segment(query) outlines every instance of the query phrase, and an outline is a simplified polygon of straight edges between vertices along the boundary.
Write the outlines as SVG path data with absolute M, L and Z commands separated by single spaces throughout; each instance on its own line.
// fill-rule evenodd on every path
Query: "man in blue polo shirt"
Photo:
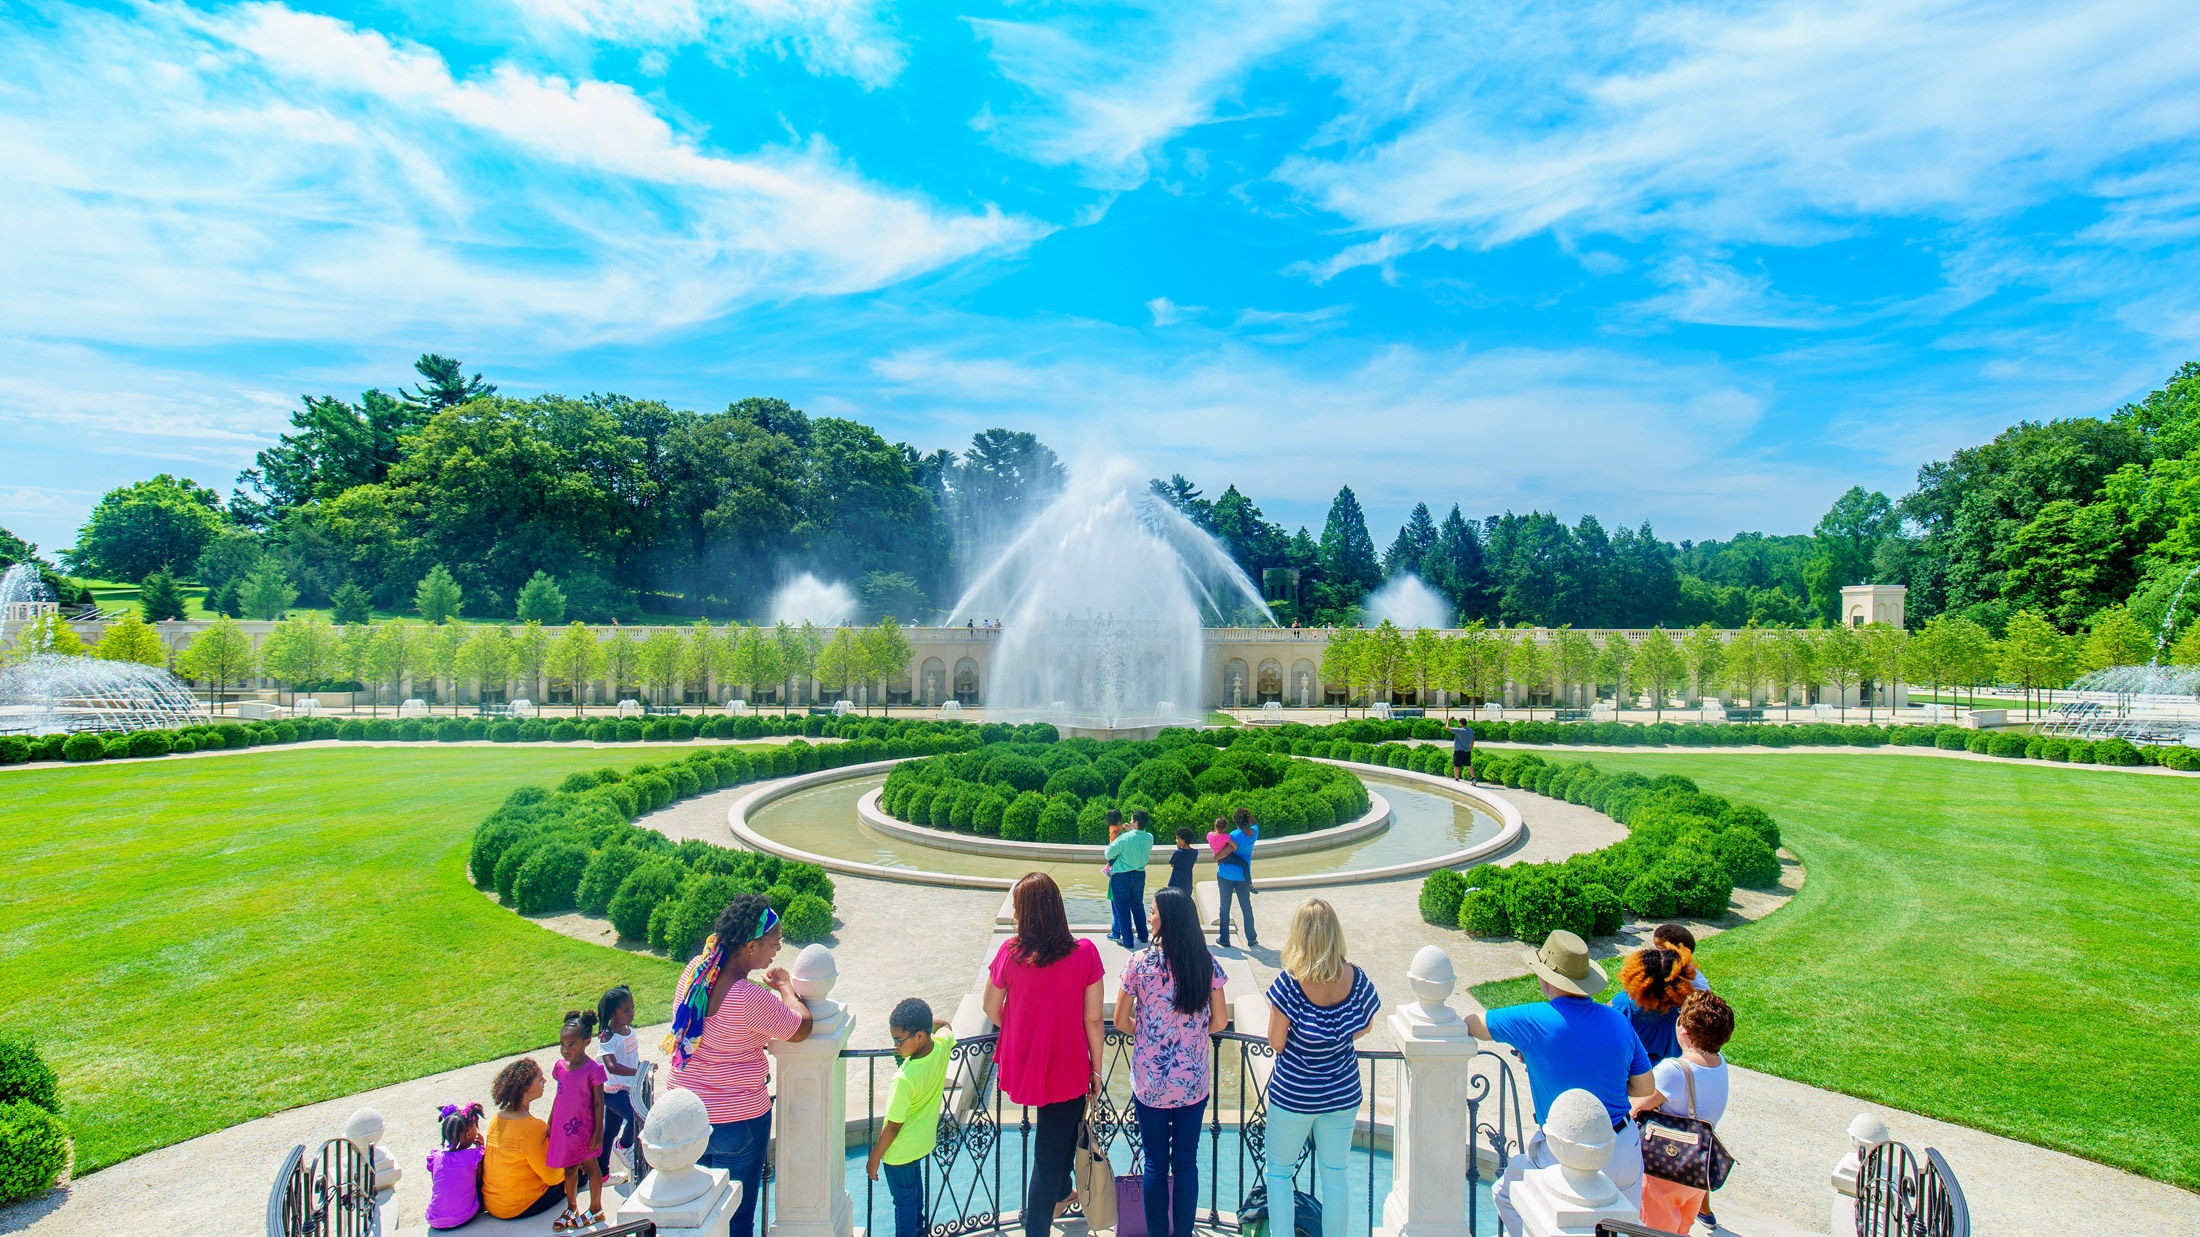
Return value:
M 1605 1172 L 1633 1205 L 1640 1207 L 1642 1166 L 1639 1134 L 1631 1115 L 1631 1100 L 1653 1094 L 1652 1066 L 1638 1035 L 1624 1015 L 1591 999 L 1607 983 L 1603 970 L 1590 960 L 1587 944 L 1577 935 L 1559 929 L 1527 960 L 1540 982 L 1546 1000 L 1466 1016 L 1473 1035 L 1513 1046 L 1526 1064 L 1537 1126 L 1521 1155 L 1514 1157 L 1492 1192 L 1496 1208 L 1508 1237 L 1522 1237 L 1522 1221 L 1509 1196 L 1528 1169 L 1547 1167 L 1556 1162 L 1548 1150 L 1541 1127 L 1556 1096 L 1578 1087 L 1596 1096 L 1613 1122 L 1615 1150 Z

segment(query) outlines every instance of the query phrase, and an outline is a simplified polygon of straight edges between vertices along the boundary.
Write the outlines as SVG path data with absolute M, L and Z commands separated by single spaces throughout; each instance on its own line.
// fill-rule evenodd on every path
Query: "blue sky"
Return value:
M 514 394 L 614 390 L 703 410 L 768 393 L 932 449 L 998 423 L 1252 495 L 1277 519 L 1315 525 L 1339 484 L 1354 486 L 1386 542 L 1413 501 L 1651 522 L 1672 539 L 1804 530 L 1851 483 L 1905 493 L 1919 464 L 2019 420 L 2110 410 L 2199 353 L 2200 24 L 2175 3 L 1768 3 L 1051 5 L 689 0 L 73 5 L 0 2 L 0 420 L 12 449 L 0 478 L 0 524 L 58 549 L 104 489 L 164 469 L 222 488 L 281 428 L 299 396 L 403 384 L 421 351 L 455 354 Z

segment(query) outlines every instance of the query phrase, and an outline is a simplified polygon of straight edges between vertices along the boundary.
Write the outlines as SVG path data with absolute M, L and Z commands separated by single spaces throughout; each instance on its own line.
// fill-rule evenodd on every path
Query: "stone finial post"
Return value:
M 1573 1089 L 1562 1094 L 1551 1104 L 1541 1137 L 1556 1165 L 1526 1170 L 1509 1197 L 1518 1214 L 1523 1237 L 1590 1237 L 1601 1220 L 1639 1221 L 1639 1211 L 1603 1171 L 1614 1153 L 1616 1136 L 1604 1104 L 1587 1090 Z
M 853 1237 L 853 1206 L 844 1181 L 846 1076 L 840 1055 L 853 1031 L 854 1013 L 828 998 L 837 977 L 837 965 L 830 951 L 815 943 L 803 949 L 791 970 L 794 987 L 811 1012 L 811 1036 L 798 1043 L 782 1042 L 771 1045 L 777 1076 L 774 1237 Z
M 1830 1210 L 1831 1232 L 1836 1235 L 1854 1233 L 1856 1229 L 1856 1205 L 1857 1183 L 1863 1160 L 1872 1149 L 1891 1140 L 1891 1136 L 1884 1122 L 1874 1114 L 1862 1113 L 1852 1121 L 1847 1132 L 1852 1147 L 1833 1169 L 1830 1179 L 1834 1192 Z
M 1390 1014 L 1386 1024 L 1405 1061 L 1394 1121 L 1393 1187 L 1383 1206 L 1381 1237 L 1472 1237 L 1465 1222 L 1466 1183 L 1461 1155 L 1474 1058 L 1479 1046 L 1461 1017 L 1446 1004 L 1456 984 L 1451 960 L 1439 947 L 1426 946 L 1417 954 L 1407 976 L 1417 1000 Z
M 386 1202 L 403 1174 L 389 1151 L 380 1144 L 385 1132 L 385 1120 L 375 1108 L 363 1107 L 352 1114 L 342 1131 L 342 1137 L 353 1144 L 370 1165 L 372 1188 L 379 1202 Z
M 617 1220 L 622 1226 L 647 1219 L 654 1222 L 661 1237 L 701 1237 L 705 1234 L 722 1236 L 742 1197 L 743 1184 L 730 1180 L 727 1170 L 698 1167 L 698 1161 L 707 1150 L 712 1129 L 702 1099 L 693 1092 L 678 1088 L 663 1094 L 651 1108 L 639 1137 L 652 1169 L 636 1189 L 618 1208 Z

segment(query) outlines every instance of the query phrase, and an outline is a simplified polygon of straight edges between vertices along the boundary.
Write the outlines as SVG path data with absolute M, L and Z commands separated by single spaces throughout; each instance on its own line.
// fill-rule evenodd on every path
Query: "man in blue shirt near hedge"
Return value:
M 1466 1016 L 1467 1026 L 1476 1037 L 1508 1044 L 1518 1051 L 1527 1069 L 1538 1129 L 1492 1190 L 1495 1205 L 1508 1237 L 1522 1237 L 1522 1221 L 1509 1196 L 1527 1170 L 1554 1165 L 1541 1129 L 1553 1101 L 1563 1092 L 1579 1088 L 1597 1096 L 1612 1121 L 1615 1138 L 1613 1157 L 1604 1171 L 1633 1205 L 1640 1207 L 1642 1165 L 1639 1133 L 1631 1115 L 1631 1100 L 1654 1093 L 1651 1064 L 1640 1039 L 1624 1015 L 1592 999 L 1607 981 L 1603 970 L 1590 960 L 1587 944 L 1576 934 L 1558 929 L 1527 959 L 1541 985 L 1546 1000 Z
M 1250 864 L 1260 828 L 1247 808 L 1241 807 L 1235 811 L 1235 827 L 1228 835 L 1226 847 L 1217 858 L 1217 873 L 1220 907 L 1219 948 L 1230 945 L 1232 899 L 1237 899 L 1242 909 L 1244 933 L 1248 948 L 1258 948 L 1258 943 L 1251 902 Z

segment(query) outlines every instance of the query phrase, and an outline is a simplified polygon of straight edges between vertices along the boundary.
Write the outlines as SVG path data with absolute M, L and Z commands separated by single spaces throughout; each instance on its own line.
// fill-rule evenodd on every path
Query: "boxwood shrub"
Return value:
M 0 1102 L 0 1206 L 33 1197 L 52 1187 L 69 1163 L 68 1133 L 59 1118 L 50 1110 L 27 1101 Z

